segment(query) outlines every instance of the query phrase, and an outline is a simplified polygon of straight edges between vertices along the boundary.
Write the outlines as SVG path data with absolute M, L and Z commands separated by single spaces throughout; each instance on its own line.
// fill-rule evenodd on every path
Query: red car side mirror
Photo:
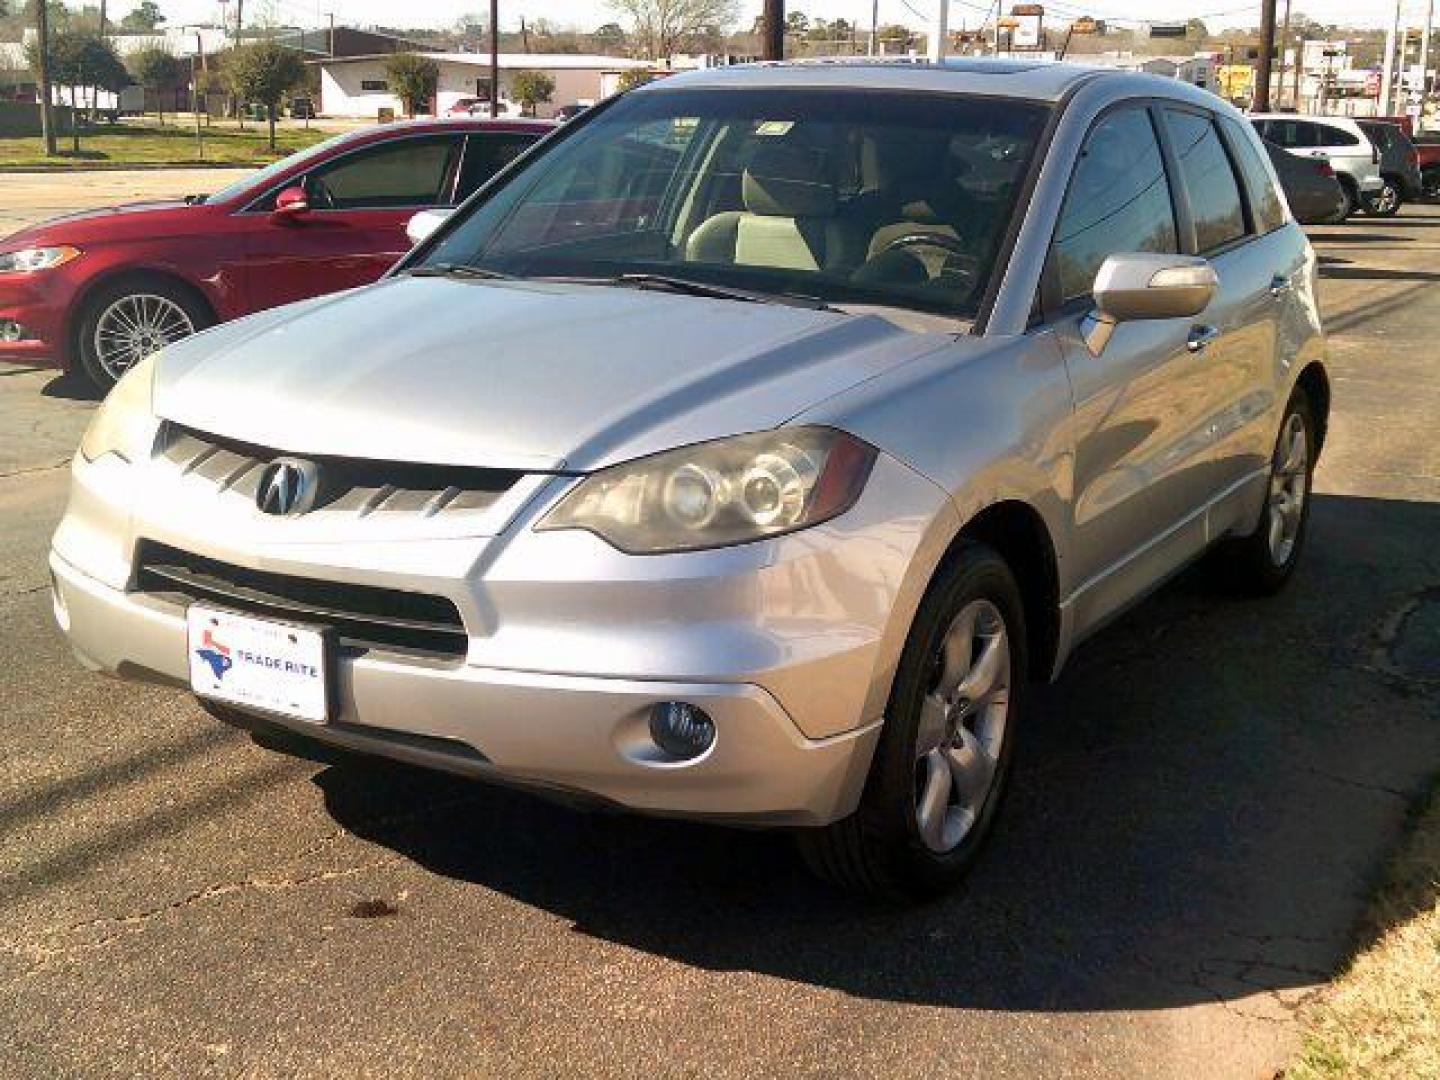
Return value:
M 283 219 L 293 219 L 308 213 L 310 206 L 307 193 L 302 187 L 292 186 L 282 190 L 276 197 L 273 213 L 275 217 Z

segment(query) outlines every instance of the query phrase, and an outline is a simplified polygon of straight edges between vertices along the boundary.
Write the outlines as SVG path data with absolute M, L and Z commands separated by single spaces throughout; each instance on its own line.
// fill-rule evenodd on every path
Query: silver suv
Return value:
M 1329 395 L 1314 288 L 1315 256 L 1285 207 L 1260 144 L 1244 118 L 1211 95 L 1172 80 L 1057 65 L 964 62 L 945 65 L 776 65 L 676 75 L 586 111 L 486 187 L 377 285 L 249 317 L 171 346 L 126 374 L 95 417 L 75 460 L 72 497 L 52 545 L 55 614 L 88 667 L 187 687 L 220 718 L 445 770 L 649 813 L 794 828 L 815 867 L 855 887 L 897 894 L 933 894 L 958 880 L 991 828 L 1034 681 L 1053 678 L 1079 641 L 1207 550 L 1230 586 L 1270 593 L 1292 576 L 1304 540 L 1311 472 L 1324 437 Z

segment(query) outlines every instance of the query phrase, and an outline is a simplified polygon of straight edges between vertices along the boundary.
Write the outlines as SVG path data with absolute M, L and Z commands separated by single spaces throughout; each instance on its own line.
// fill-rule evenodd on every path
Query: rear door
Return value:
M 399 137 L 366 145 L 313 166 L 299 182 L 309 197 L 310 211 L 295 217 L 281 219 L 272 214 L 277 191 L 271 191 L 248 210 L 243 286 L 249 310 L 258 310 L 376 281 L 409 247 L 404 225 L 422 209 L 454 205 L 464 137 L 460 132 Z
M 487 182 L 498 172 L 532 145 L 541 136 L 537 133 L 514 131 L 484 131 L 467 134 L 455 202 L 462 202 Z
M 1184 187 L 1190 220 L 1183 239 L 1190 251 L 1207 259 L 1219 278 L 1219 290 L 1198 320 L 1213 337 L 1207 345 L 1191 356 L 1178 390 L 1193 398 L 1196 428 L 1190 433 L 1197 450 L 1192 459 L 1195 481 L 1189 488 L 1197 503 L 1214 502 L 1222 517 L 1244 502 L 1245 490 L 1268 460 L 1277 330 L 1281 297 L 1296 286 L 1303 267 L 1294 238 L 1279 228 L 1284 221 L 1270 184 L 1255 191 L 1245 178 L 1245 165 L 1269 178 L 1246 134 L 1243 142 L 1223 136 L 1217 117 L 1205 110 L 1168 102 L 1161 110 L 1178 180 Z

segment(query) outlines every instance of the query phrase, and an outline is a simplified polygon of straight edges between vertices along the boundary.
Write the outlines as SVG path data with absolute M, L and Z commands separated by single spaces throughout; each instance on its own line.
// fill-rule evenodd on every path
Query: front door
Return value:
M 309 211 L 289 218 L 273 214 L 274 191 L 248 211 L 243 286 L 248 309 L 253 311 L 374 282 L 410 248 L 404 226 L 417 211 L 453 203 L 463 135 L 449 133 L 404 137 L 365 146 L 313 167 L 300 182 L 309 199 Z

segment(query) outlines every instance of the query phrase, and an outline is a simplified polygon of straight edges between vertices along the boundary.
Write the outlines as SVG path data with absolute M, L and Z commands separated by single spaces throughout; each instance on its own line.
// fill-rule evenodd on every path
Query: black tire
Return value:
M 1242 595 L 1267 596 L 1279 592 L 1293 575 L 1303 549 L 1309 523 L 1313 474 L 1317 455 L 1317 427 L 1312 406 L 1304 390 L 1297 387 L 1286 406 L 1272 456 L 1271 478 L 1267 486 L 1266 503 L 1259 522 L 1251 535 L 1223 541 L 1212 554 L 1211 563 L 1220 584 L 1228 591 Z M 1303 472 L 1303 491 L 1298 524 L 1291 543 L 1282 558 L 1278 557 L 1271 542 L 1274 491 L 1293 417 L 1303 426 L 1306 456 Z
M 203 299 L 183 283 L 162 276 L 149 274 L 133 274 L 105 283 L 87 298 L 76 323 L 73 354 L 78 361 L 76 368 L 103 394 L 113 385 L 117 376 L 103 363 L 96 346 L 96 334 L 101 319 L 112 306 L 128 297 L 151 296 L 165 299 L 180 309 L 191 324 L 191 332 L 197 332 L 214 324 L 216 320 L 213 313 Z
M 1428 199 L 1440 199 L 1440 165 L 1432 165 L 1422 170 L 1422 195 Z
M 1393 177 L 1384 177 L 1382 189 L 1364 199 L 1364 210 L 1367 215 L 1377 217 L 1392 217 L 1397 214 L 1404 200 L 1399 184 Z
M 1339 184 L 1342 194 L 1342 205 L 1335 220 L 1342 223 L 1355 213 L 1359 207 L 1358 192 L 1347 179 L 1340 179 Z
M 832 824 L 798 833 L 801 851 L 813 872 L 847 889 L 891 899 L 925 899 L 952 890 L 965 876 L 990 832 L 1005 791 L 1013 755 L 1015 731 L 1025 714 L 1028 665 L 1023 603 L 1014 575 L 1001 557 L 985 545 L 967 542 L 932 584 L 914 620 L 896 675 L 882 732 L 872 760 L 859 807 L 852 815 Z M 941 854 L 924 844 L 917 819 L 917 770 L 922 764 L 916 749 L 922 703 L 938 679 L 937 654 L 956 616 L 976 601 L 985 601 L 1000 615 L 1009 644 L 1008 706 L 988 790 L 958 846 Z

